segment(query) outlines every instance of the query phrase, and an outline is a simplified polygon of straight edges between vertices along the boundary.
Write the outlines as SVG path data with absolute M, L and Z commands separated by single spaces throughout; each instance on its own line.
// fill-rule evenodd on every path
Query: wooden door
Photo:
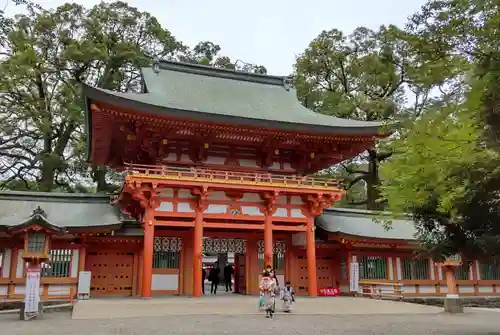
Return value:
M 241 294 L 247 294 L 246 281 L 246 255 L 244 254 L 236 254 L 237 261 L 235 262 L 235 266 L 237 266 L 236 271 L 236 278 L 238 291 L 237 292 Z
M 87 260 L 88 268 L 91 272 L 91 295 L 132 295 L 133 287 L 133 271 L 134 253 L 129 253 L 113 250 L 103 250 L 105 251 L 89 252 L 87 255 Z
M 335 287 L 335 282 L 333 264 L 333 258 L 330 256 L 321 256 L 317 258 L 317 271 L 318 285 L 318 289 L 325 288 L 330 288 Z

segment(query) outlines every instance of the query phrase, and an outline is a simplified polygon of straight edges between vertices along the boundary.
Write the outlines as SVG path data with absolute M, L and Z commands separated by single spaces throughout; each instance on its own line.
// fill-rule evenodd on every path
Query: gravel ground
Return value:
M 49 334 L 66 335 L 121 335 L 138 334 L 142 335 L 199 334 L 210 335 L 214 334 L 249 335 L 282 335 L 299 334 L 303 335 L 316 334 L 389 334 L 393 335 L 412 334 L 418 335 L 429 334 L 451 334 L 455 335 L 468 334 L 500 334 L 500 326 L 499 313 L 484 311 L 479 311 L 458 315 L 441 314 L 422 315 L 349 315 L 327 316 L 303 315 L 276 315 L 274 319 L 265 319 L 263 315 L 215 316 L 210 315 L 200 316 L 172 316 L 98 320 L 71 320 L 70 314 L 61 312 L 46 314 L 43 320 L 17 321 L 15 315 L 0 315 L 0 334 L 13 335 Z

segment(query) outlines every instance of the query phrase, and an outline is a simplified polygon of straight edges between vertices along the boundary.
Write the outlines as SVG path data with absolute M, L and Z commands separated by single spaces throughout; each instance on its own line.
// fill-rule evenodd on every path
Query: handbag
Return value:
M 261 295 L 259 298 L 259 308 L 265 307 L 264 306 L 264 296 Z

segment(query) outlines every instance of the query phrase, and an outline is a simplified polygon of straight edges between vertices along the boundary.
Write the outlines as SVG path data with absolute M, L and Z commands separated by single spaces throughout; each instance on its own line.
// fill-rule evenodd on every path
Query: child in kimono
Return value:
M 283 311 L 287 313 L 291 312 L 292 307 L 292 303 L 295 302 L 295 294 L 290 281 L 286 281 L 285 286 L 282 290 L 281 293 L 281 298 L 283 301 Z
M 263 298 L 263 306 L 266 312 L 266 318 L 273 318 L 275 298 L 276 283 L 274 279 L 270 275 L 269 271 L 264 271 L 261 281 L 260 286 L 261 297 Z

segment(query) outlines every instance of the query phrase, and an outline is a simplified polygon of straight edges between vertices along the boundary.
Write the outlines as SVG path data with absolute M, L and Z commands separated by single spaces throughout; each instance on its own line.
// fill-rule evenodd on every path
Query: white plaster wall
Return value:
M 227 205 L 220 205 L 210 204 L 206 210 L 205 209 L 204 214 L 225 214 L 227 211 Z
M 438 264 L 438 280 L 443 280 L 443 275 L 442 268 L 441 264 Z
M 402 290 L 403 288 L 403 294 L 408 293 L 416 293 L 416 289 L 414 285 L 403 285 Z
M 284 169 L 287 170 L 292 170 L 292 167 L 290 163 L 284 163 L 283 166 Z
M 261 200 L 258 194 L 254 193 L 244 193 L 244 194 L 240 201 L 245 202 L 255 202 L 260 203 L 261 201 Z
M 17 267 L 16 274 L 16 278 L 22 278 L 23 276 L 24 269 L 25 265 L 24 261 L 22 258 L 24 250 L 22 249 L 18 251 Z M 17 285 L 16 286 L 17 288 Z
M 441 285 L 440 288 L 440 292 L 443 293 L 447 293 L 448 291 L 447 285 Z
M 173 197 L 174 195 L 174 189 L 172 188 L 164 188 L 166 189 L 162 189 L 160 193 L 160 196 L 165 197 Z
M 158 211 L 162 211 L 169 212 L 173 212 L 173 203 L 171 202 L 161 202 L 160 206 L 155 210 Z
M 25 294 L 25 285 L 15 285 L 14 292 L 14 294 Z M 40 294 L 42 294 L 42 289 L 40 289 Z
M 7 278 L 10 276 L 10 267 L 12 254 L 12 250 L 10 249 L 4 249 L 2 264 L 1 263 L 2 268 L 2 272 L 0 275 L 0 277 Z
M 472 285 L 459 285 L 459 293 L 474 293 L 474 286 Z
M 494 292 L 493 287 L 492 285 L 487 285 L 489 286 L 478 286 L 478 292 L 481 293 L 492 293 Z
M 213 164 L 220 165 L 224 165 L 225 161 L 225 157 L 212 156 L 208 156 L 205 161 L 206 164 Z
M 430 273 L 430 278 L 431 280 L 435 280 L 434 266 L 434 262 L 433 259 L 429 259 Z
M 435 286 L 431 285 L 422 285 L 418 287 L 420 288 L 419 289 L 420 293 L 436 293 L 436 291 Z
M 188 213 L 190 212 L 194 212 L 194 211 L 191 207 L 189 203 L 178 203 L 177 207 L 177 211 L 180 212 Z
M 179 275 L 177 274 L 153 274 L 152 277 L 152 290 L 178 290 L 179 282 Z
M 279 162 L 273 162 L 273 164 L 268 168 L 271 169 L 276 170 L 280 170 L 281 166 Z
M 193 197 L 190 190 L 184 189 L 180 189 L 178 192 L 178 198 L 186 199 L 193 198 Z
M 79 250 L 77 249 L 73 249 L 72 254 L 71 266 L 70 277 L 76 278 L 78 275 L 79 256 Z
M 396 259 L 397 275 L 397 280 L 402 280 L 402 273 L 401 260 L 398 256 Z
M 300 232 L 292 235 L 292 245 L 295 246 L 305 246 L 306 244 L 306 233 L 304 232 Z
M 394 279 L 393 266 L 393 259 L 392 257 L 388 257 L 388 264 L 389 270 L 388 277 L 389 275 L 389 280 L 393 280 Z
M 182 154 L 180 158 L 180 162 L 191 163 L 192 161 L 187 154 Z
M 287 197 L 285 196 L 281 196 L 276 200 L 276 204 L 285 205 L 287 204 Z
M 7 295 L 8 293 L 8 285 L 0 285 L 0 295 Z
M 171 153 L 170 152 L 166 158 L 164 158 L 164 160 L 169 161 L 176 161 L 177 159 L 177 154 L 172 152 Z
M 241 206 L 241 208 L 242 214 L 256 216 L 264 216 L 264 214 L 260 212 L 259 208 L 258 207 L 250 206 Z
M 299 205 L 303 204 L 302 199 L 298 196 L 292 196 L 291 199 L 291 204 L 298 205 Z
M 70 290 L 72 286 L 71 284 L 62 285 L 52 284 L 48 286 L 48 295 L 51 296 L 63 295 L 65 296 L 70 294 Z
M 281 287 L 284 287 L 285 285 L 285 275 L 276 275 L 276 276 Z
M 477 280 L 481 280 L 480 266 L 479 261 L 475 261 L 474 264 L 475 268 L 476 266 Z
M 221 191 L 215 191 L 213 192 L 209 192 L 207 199 L 210 200 L 230 200 L 230 198 L 226 196 L 225 192 Z
M 273 213 L 273 217 L 288 217 L 288 212 L 286 208 L 277 208 L 274 214 Z
M 291 217 L 294 218 L 305 218 L 305 216 L 300 209 L 291 209 Z
M 239 162 L 240 166 L 245 167 L 250 167 L 255 168 L 259 167 L 256 161 L 256 160 L 243 159 L 239 159 Z

